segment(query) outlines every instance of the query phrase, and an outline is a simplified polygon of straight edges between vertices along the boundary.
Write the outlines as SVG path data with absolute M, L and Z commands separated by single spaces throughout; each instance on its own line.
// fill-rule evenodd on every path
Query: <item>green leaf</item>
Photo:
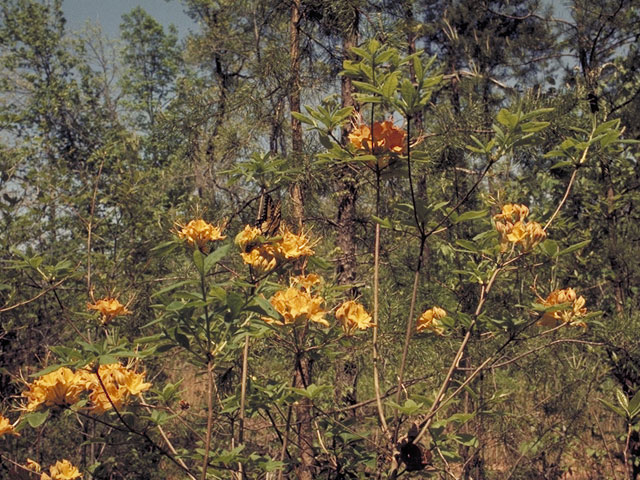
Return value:
M 372 215 L 372 217 L 373 221 L 379 224 L 383 228 L 389 229 L 393 228 L 393 226 L 389 218 L 387 216 L 383 219 L 374 215 Z
M 628 408 L 631 419 L 632 421 L 636 417 L 640 415 L 640 389 L 638 389 L 638 390 L 631 399 L 628 404 Z
M 405 405 L 400 405 L 390 400 L 386 402 L 393 408 L 407 415 L 412 415 L 424 408 L 424 403 L 417 403 L 411 399 L 407 399 L 404 404 Z
M 559 256 L 574 252 L 575 251 L 583 248 L 589 244 L 591 240 L 587 240 L 580 242 L 569 247 L 561 251 L 556 255 Z
M 517 124 L 519 120 L 519 115 L 513 114 L 507 110 L 503 108 L 497 113 L 496 119 L 499 123 L 507 127 L 512 130 L 514 129 Z
M 453 223 L 460 223 L 465 221 L 472 220 L 485 217 L 489 211 L 485 209 L 485 210 L 472 211 L 468 211 L 461 214 L 457 216 Z
M 275 310 L 271 303 L 262 296 L 258 294 L 254 299 L 255 302 L 260 309 L 263 314 L 271 318 L 277 319 L 281 318 L 279 313 Z
M 615 406 L 608 402 L 602 399 L 598 400 L 608 409 L 619 416 L 623 418 L 627 418 L 627 412 L 622 409 L 619 407 Z
M 390 99 L 394 96 L 396 89 L 398 85 L 398 72 L 394 72 L 389 74 L 386 79 L 382 87 L 381 92 L 385 98 Z
M 226 256 L 232 244 L 227 244 L 217 249 L 213 252 L 208 255 L 204 260 L 203 267 L 204 271 L 204 275 L 206 275 L 214 265 L 218 263 L 220 260 Z
M 305 124 L 311 125 L 315 127 L 317 127 L 317 123 L 310 117 L 301 113 L 297 112 L 291 112 L 291 115 L 295 118 L 301 122 Z
M 190 342 L 188 337 L 180 332 L 176 330 L 174 337 L 176 342 L 183 348 L 187 350 L 190 350 Z
M 318 137 L 320 142 L 323 147 L 327 149 L 331 149 L 333 147 L 333 143 L 328 135 L 321 132 L 318 132 Z
M 204 258 L 205 258 L 201 251 L 197 248 L 195 248 L 193 252 L 193 261 L 196 268 L 201 275 L 204 275 Z
M 462 239 L 458 239 L 457 241 L 456 239 L 456 244 L 466 250 L 476 253 L 480 251 L 480 250 L 476 244 L 477 243 L 468 240 Z
M 559 251 L 559 247 L 556 241 L 549 239 L 547 239 L 539 245 L 544 254 L 552 258 L 557 256 Z
M 33 428 L 39 427 L 41 425 L 46 421 L 49 416 L 49 410 L 45 410 L 40 412 L 33 412 L 29 413 L 24 416 L 22 421 L 25 421 Z
M 351 82 L 354 86 L 363 91 L 374 94 L 381 95 L 382 93 L 380 89 L 371 84 L 366 82 L 356 81 L 355 80 Z
M 476 447 L 480 444 L 479 443 L 476 437 L 470 434 L 466 434 L 462 433 L 461 434 L 457 434 L 453 436 L 453 439 L 458 443 L 465 446 L 472 447 Z
M 550 123 L 551 122 L 539 121 L 530 121 L 532 122 L 528 122 L 521 125 L 521 130 L 525 133 L 532 133 L 540 131 L 547 127 Z
M 624 409 L 627 414 L 629 413 L 628 406 L 629 406 L 628 399 L 624 393 L 619 389 L 616 389 L 616 398 L 620 406 Z
M 573 162 L 569 160 L 563 160 L 565 161 L 560 161 L 556 163 L 550 168 L 551 170 L 556 169 L 563 168 L 569 166 L 573 166 Z M 549 154 L 554 152 L 550 152 L 544 156 L 549 156 L 551 155 Z
M 160 255 L 162 256 L 167 255 L 177 248 L 181 243 L 175 239 L 160 244 L 150 250 L 154 255 Z

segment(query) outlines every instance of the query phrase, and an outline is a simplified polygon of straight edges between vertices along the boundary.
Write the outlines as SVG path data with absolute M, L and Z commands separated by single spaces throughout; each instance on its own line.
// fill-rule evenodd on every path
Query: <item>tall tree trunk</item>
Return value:
M 342 285 L 354 285 L 357 278 L 356 214 L 356 203 L 358 195 L 357 181 L 353 169 L 346 165 L 338 168 L 337 190 L 338 194 L 337 229 L 337 244 L 341 252 L 337 260 L 337 284 Z M 357 392 L 356 388 L 358 372 L 358 367 L 354 358 L 339 358 L 335 364 L 336 372 L 335 397 L 337 403 L 357 404 Z M 343 47 L 343 59 L 351 57 L 350 49 L 358 44 L 358 12 L 354 8 L 352 22 L 344 31 L 342 39 Z M 351 79 L 344 75 L 341 79 L 341 95 L 342 107 L 356 107 L 353 95 L 353 87 Z M 347 144 L 351 125 L 347 124 L 342 131 L 342 143 Z M 349 290 L 349 295 L 354 298 L 358 296 L 358 288 L 354 286 Z
M 314 478 L 313 471 L 315 460 L 315 456 L 313 448 L 312 412 L 313 405 L 311 399 L 307 398 L 302 398 L 298 402 L 295 408 L 296 418 L 296 428 L 300 457 L 300 462 L 296 470 L 297 479 L 304 480 L 311 480 Z M 312 373 L 312 360 L 302 353 L 296 361 L 297 365 L 295 376 L 295 388 L 305 388 L 311 383 Z
M 292 113 L 299 113 L 301 108 L 300 93 L 300 38 L 301 16 L 301 0 L 293 0 L 291 8 L 290 37 L 290 52 L 291 62 L 290 93 L 289 98 L 291 117 L 292 145 L 291 158 L 296 165 L 303 165 L 304 172 L 302 125 L 300 121 L 294 117 Z M 301 399 L 295 408 L 300 463 L 296 470 L 297 478 L 301 480 L 312 480 L 314 460 L 312 421 L 312 402 L 308 399 Z M 301 179 L 299 179 L 291 186 L 291 194 L 293 205 L 293 216 L 300 232 L 303 228 L 304 206 Z M 311 361 L 301 353 L 296 360 L 296 386 L 300 388 L 306 388 L 312 381 Z
M 301 108 L 300 101 L 300 46 L 301 0 L 293 0 L 291 12 L 290 33 L 291 80 L 289 100 L 291 113 L 299 113 Z M 291 156 L 294 164 L 300 165 L 303 160 L 303 147 L 302 126 L 300 121 L 291 114 L 292 146 Z M 293 215 L 300 231 L 302 230 L 304 212 L 303 193 L 300 179 L 291 186 L 291 195 L 293 203 Z
M 337 268 L 337 281 L 339 285 L 353 284 L 356 279 L 356 251 L 355 230 L 357 190 L 357 186 L 353 171 L 348 165 L 339 169 L 339 200 L 337 218 L 337 243 L 342 253 L 338 259 Z M 354 8 L 353 15 L 353 23 L 346 28 L 343 37 L 343 58 L 347 59 L 351 56 L 350 49 L 357 46 L 358 36 L 358 13 Z M 353 87 L 351 79 L 346 76 L 341 76 L 341 95 L 342 107 L 356 107 L 353 95 Z M 342 131 L 342 142 L 346 144 L 351 127 L 348 123 Z M 358 293 L 357 289 L 353 288 L 350 293 L 355 297 Z

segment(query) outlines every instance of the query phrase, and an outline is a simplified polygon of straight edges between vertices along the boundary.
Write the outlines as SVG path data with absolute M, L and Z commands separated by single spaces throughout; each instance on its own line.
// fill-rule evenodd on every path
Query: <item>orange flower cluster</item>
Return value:
M 321 307 L 325 300 L 319 296 L 313 296 L 311 291 L 315 285 L 319 285 L 322 281 L 318 275 L 312 274 L 304 276 L 292 277 L 290 280 L 290 287 L 285 290 L 276 292 L 270 300 L 270 302 L 275 309 L 282 316 L 283 321 L 278 320 L 268 317 L 261 317 L 264 321 L 271 324 L 284 325 L 292 324 L 311 321 L 328 327 L 329 325 L 324 316 L 327 312 Z
M 104 413 L 109 410 L 114 406 L 119 409 L 127 402 L 129 397 L 138 395 L 151 387 L 151 383 L 144 383 L 144 373 L 137 373 L 124 367 L 121 363 L 113 364 L 100 365 L 98 372 L 99 377 L 92 373 L 89 381 L 86 387 L 90 390 L 89 397 L 92 413 L 99 414 Z
M 41 474 L 40 480 L 74 480 L 80 478 L 82 476 L 77 468 L 71 464 L 68 460 L 57 461 L 57 462 L 49 468 L 49 474 L 45 473 Z M 38 463 L 28 458 L 26 468 L 35 473 L 40 473 L 41 467 Z
M 118 364 L 99 365 L 98 374 L 84 370 L 73 371 L 66 367 L 62 367 L 55 371 L 41 376 L 32 383 L 28 385 L 29 389 L 22 394 L 28 401 L 25 410 L 29 412 L 35 411 L 42 407 L 67 407 L 79 402 L 84 392 L 88 393 L 89 404 L 87 408 L 90 413 L 101 414 L 114 407 L 119 408 L 123 406 L 131 395 L 137 395 L 150 388 L 151 384 L 144 382 L 144 373 L 137 373 L 118 363 Z
M 530 250 L 546 238 L 546 233 L 538 222 L 524 222 L 529 213 L 528 207 L 524 205 L 514 204 L 507 204 L 503 206 L 501 213 L 494 216 L 496 229 L 500 236 L 501 251 L 503 252 L 508 250 L 511 244 L 520 246 L 525 252 Z
M 271 239 L 263 237 L 263 231 L 258 227 L 247 226 L 235 237 L 235 243 L 241 248 L 241 255 L 245 263 L 252 266 L 254 270 L 260 273 L 265 273 L 275 269 L 279 263 L 296 259 L 314 254 L 312 243 L 305 233 L 295 234 L 285 227 L 281 228 L 279 236 Z
M 431 331 L 439 335 L 443 335 L 444 331 L 444 326 L 441 320 L 447 316 L 446 311 L 440 307 L 434 306 L 434 307 L 425 311 L 419 318 L 417 322 L 417 332 L 421 332 L 425 330 Z
M 95 304 L 87 303 L 87 308 L 90 310 L 95 310 L 100 312 L 102 325 L 108 324 L 114 317 L 122 315 L 128 315 L 132 313 L 115 298 L 106 297 L 95 302 Z
M 402 153 L 405 147 L 406 132 L 395 126 L 392 121 L 388 120 L 383 122 L 374 122 L 373 127 L 373 136 L 369 125 L 363 124 L 356 127 L 348 136 L 351 143 L 356 149 L 375 154 L 392 153 Z
M 9 420 L 9 419 L 0 414 L 0 437 L 9 434 L 18 435 L 13 426 Z
M 587 314 L 587 310 L 585 306 L 585 300 L 583 296 L 578 296 L 573 288 L 552 291 L 542 303 L 546 307 L 554 307 L 564 305 L 564 307 L 555 309 L 544 313 L 544 314 L 537 323 L 539 326 L 554 327 L 562 323 L 586 328 L 584 321 L 578 320 Z
M 188 224 L 184 225 L 177 224 L 176 233 L 180 239 L 185 239 L 191 247 L 196 247 L 201 251 L 205 253 L 209 253 L 209 243 L 211 242 L 225 239 L 227 237 L 222 235 L 222 228 L 208 223 L 202 219 L 197 219 L 195 220 L 191 220 Z
M 356 329 L 365 330 L 375 325 L 372 321 L 372 317 L 366 311 L 362 305 L 352 300 L 349 300 L 340 305 L 337 310 L 335 316 L 337 320 L 341 322 L 344 330 L 347 335 L 352 335 Z

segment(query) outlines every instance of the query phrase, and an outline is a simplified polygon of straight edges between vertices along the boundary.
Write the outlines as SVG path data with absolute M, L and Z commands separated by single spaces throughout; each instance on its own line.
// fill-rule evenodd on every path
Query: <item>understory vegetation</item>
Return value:
M 181 0 L 193 27 L 182 37 L 138 6 L 122 17 L 119 38 L 109 38 L 95 25 L 69 32 L 60 0 L 6 0 L 0 3 L 0 422 L 0 477 L 20 480 L 213 479 L 473 479 L 636 480 L 640 475 L 640 261 L 640 172 L 637 159 L 640 136 L 640 9 L 634 0 L 574 0 L 558 11 L 543 1 L 408 0 L 397 2 L 350 0 Z

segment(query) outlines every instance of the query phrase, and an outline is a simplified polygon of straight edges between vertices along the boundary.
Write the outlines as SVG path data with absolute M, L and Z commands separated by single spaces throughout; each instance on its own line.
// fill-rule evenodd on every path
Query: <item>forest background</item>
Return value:
M 114 479 L 298 478 L 635 479 L 640 475 L 640 393 L 638 218 L 640 177 L 636 164 L 640 131 L 640 7 L 635 0 L 567 1 L 567 15 L 556 19 L 547 3 L 532 1 L 182 0 L 183 8 L 196 27 L 182 38 L 139 7 L 123 16 L 119 39 L 108 38 L 95 26 L 68 32 L 61 1 L 5 0 L 0 4 L 0 402 L 0 474 L 1 478 Z

